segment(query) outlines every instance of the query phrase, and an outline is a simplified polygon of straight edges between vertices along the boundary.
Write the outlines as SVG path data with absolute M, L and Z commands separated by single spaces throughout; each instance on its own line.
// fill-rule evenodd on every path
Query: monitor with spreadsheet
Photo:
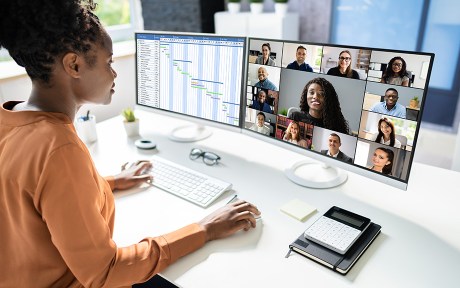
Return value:
M 135 34 L 136 46 L 136 78 L 137 86 L 136 103 L 141 107 L 152 108 L 159 112 L 173 113 L 177 116 L 195 122 L 198 126 L 188 127 L 177 127 L 171 134 L 171 138 L 178 141 L 193 141 L 205 138 L 210 135 L 207 125 L 218 125 L 223 127 L 240 129 L 242 121 L 242 111 L 241 101 L 244 88 L 243 77 L 246 41 L 246 37 L 228 37 L 197 33 L 184 33 L 143 31 Z
M 321 188 L 337 186 L 346 180 L 344 169 L 406 190 L 415 150 L 434 54 L 427 53 L 379 49 L 364 47 L 298 42 L 269 39 L 249 38 L 246 81 L 245 116 L 242 132 L 318 160 L 328 165 L 324 166 L 307 165 L 303 162 L 297 163 L 287 170 L 288 177 L 295 182 L 307 186 Z M 321 168 L 329 166 L 343 169 Z

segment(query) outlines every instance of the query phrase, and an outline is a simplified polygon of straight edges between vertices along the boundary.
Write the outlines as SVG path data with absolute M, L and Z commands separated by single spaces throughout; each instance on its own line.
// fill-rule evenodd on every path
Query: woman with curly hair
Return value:
M 300 100 L 300 111 L 293 112 L 289 117 L 296 121 L 299 121 L 332 130 L 342 133 L 349 134 L 349 126 L 342 113 L 338 96 L 332 84 L 324 78 L 317 77 L 311 80 L 306 84 L 302 92 Z
M 378 133 L 376 137 L 375 142 L 391 146 L 397 148 L 401 148 L 401 142 L 395 138 L 395 131 L 394 124 L 387 118 L 381 118 L 378 123 Z
M 400 56 L 396 56 L 391 59 L 381 79 L 381 83 L 391 84 L 394 85 L 409 86 L 409 74 L 406 70 L 406 63 L 404 59 Z
M 24 67 L 32 81 L 32 90 L 26 102 L 13 101 L 0 105 L 0 256 L 0 287 L 122 287 L 144 282 L 179 258 L 200 248 L 208 241 L 228 236 L 242 229 L 247 230 L 256 225 L 255 215 L 261 214 L 256 207 L 242 200 L 224 206 L 202 220 L 158 237 L 144 237 L 139 243 L 119 248 L 112 238 L 114 226 L 114 201 L 113 190 L 130 188 L 149 180 L 153 181 L 152 176 L 140 172 L 151 168 L 151 163 L 143 161 L 114 176 L 104 178 L 100 176 L 85 145 L 77 136 L 73 122 L 78 109 L 85 103 L 109 104 L 114 91 L 116 73 L 112 67 L 112 41 L 98 19 L 93 13 L 94 3 L 90 1 L 15 0 L 2 2 L 0 13 L 0 47 L 5 47 L 17 64 Z

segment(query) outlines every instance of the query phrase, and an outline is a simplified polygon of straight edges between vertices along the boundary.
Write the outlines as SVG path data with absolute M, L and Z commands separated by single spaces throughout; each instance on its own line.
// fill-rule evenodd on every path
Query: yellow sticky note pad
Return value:
M 298 220 L 303 222 L 307 219 L 309 215 L 316 211 L 316 208 L 300 200 L 296 199 L 293 200 L 281 206 L 280 210 L 290 216 Z

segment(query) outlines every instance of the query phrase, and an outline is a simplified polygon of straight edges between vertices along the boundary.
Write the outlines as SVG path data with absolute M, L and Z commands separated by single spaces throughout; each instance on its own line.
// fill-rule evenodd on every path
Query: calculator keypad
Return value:
M 339 253 L 344 254 L 359 235 L 360 235 L 361 231 L 350 226 L 348 226 L 330 218 L 322 216 L 305 231 L 304 236 L 308 239 L 318 243 L 322 245 Z

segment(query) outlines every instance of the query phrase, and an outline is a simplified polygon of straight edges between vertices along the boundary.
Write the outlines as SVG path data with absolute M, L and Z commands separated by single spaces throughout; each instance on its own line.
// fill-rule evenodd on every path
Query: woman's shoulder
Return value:
M 327 73 L 327 75 L 335 75 L 337 73 L 338 69 L 338 67 L 333 67 L 329 69 Z
M 305 139 L 301 139 L 298 141 L 298 145 L 303 147 L 306 148 L 307 148 L 308 144 L 308 143 Z
M 360 79 L 359 74 L 356 70 L 352 69 L 352 78 L 356 79 Z

